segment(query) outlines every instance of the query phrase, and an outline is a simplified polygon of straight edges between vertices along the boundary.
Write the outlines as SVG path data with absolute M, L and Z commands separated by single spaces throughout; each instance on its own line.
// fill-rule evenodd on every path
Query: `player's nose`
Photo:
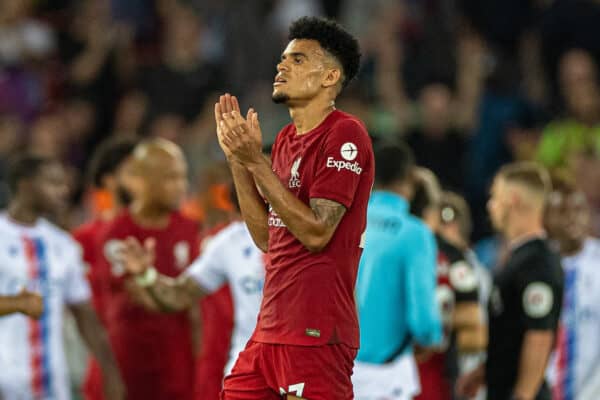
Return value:
M 287 70 L 287 66 L 284 63 L 284 61 L 281 61 L 277 64 L 276 69 L 279 72 Z

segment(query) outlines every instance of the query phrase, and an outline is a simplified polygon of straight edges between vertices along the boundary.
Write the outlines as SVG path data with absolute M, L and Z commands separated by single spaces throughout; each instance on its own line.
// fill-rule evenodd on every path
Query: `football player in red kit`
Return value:
M 101 296 L 103 292 L 99 286 L 100 282 L 96 266 L 98 255 L 96 251 L 100 233 L 103 227 L 130 202 L 130 187 L 132 178 L 131 173 L 131 156 L 136 143 L 133 139 L 115 139 L 111 138 L 102 143 L 93 155 L 89 170 L 89 181 L 95 190 L 100 190 L 110 197 L 111 205 L 108 209 L 101 211 L 93 220 L 78 227 L 72 233 L 74 237 L 82 247 L 84 260 L 87 265 L 87 276 L 91 289 L 93 306 L 101 322 L 105 322 L 103 314 L 104 309 Z M 100 369 L 99 364 L 91 357 L 83 384 L 83 393 L 86 400 L 100 400 L 104 399 Z
M 134 238 L 142 242 L 149 240 L 155 244 L 155 269 L 165 276 L 177 276 L 198 256 L 198 225 L 176 211 L 187 190 L 187 168 L 181 151 L 174 143 L 161 139 L 154 139 L 139 144 L 132 155 L 133 171 L 137 179 L 134 198 L 129 208 L 113 220 L 106 226 L 101 238 L 102 254 L 102 278 L 108 291 L 103 297 L 105 319 L 111 342 L 127 388 L 127 399 L 132 400 L 150 400 L 193 399 L 194 379 L 194 359 L 190 315 L 188 311 L 169 314 L 163 314 L 152 311 L 156 306 L 153 300 L 131 277 L 126 275 L 123 266 L 116 261 L 118 252 L 127 238 Z
M 287 394 L 314 400 L 353 399 L 351 378 L 353 363 L 359 343 L 354 289 L 366 222 L 366 210 L 374 175 L 374 165 L 371 141 L 362 122 L 351 115 L 335 109 L 335 99 L 357 72 L 360 56 L 357 40 L 334 22 L 319 18 L 304 17 L 291 24 L 288 44 L 277 67 L 272 97 L 274 102 L 288 106 L 292 122 L 280 131 L 272 148 L 272 162 L 263 155 L 258 115 L 252 108 L 242 118 L 236 97 L 225 94 L 215 106 L 218 139 L 232 171 L 243 217 L 257 246 L 268 253 L 263 299 L 256 329 L 246 348 L 240 355 L 231 373 L 224 381 L 223 399 L 278 399 Z

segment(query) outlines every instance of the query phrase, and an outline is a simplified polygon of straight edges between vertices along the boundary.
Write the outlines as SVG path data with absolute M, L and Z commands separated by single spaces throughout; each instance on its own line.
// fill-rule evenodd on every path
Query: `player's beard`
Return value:
M 286 93 L 278 92 L 272 94 L 272 101 L 277 104 L 284 104 L 288 102 L 290 98 Z
M 117 201 L 123 206 L 128 206 L 133 200 L 133 198 L 131 194 L 126 188 L 121 185 L 117 185 L 116 191 Z

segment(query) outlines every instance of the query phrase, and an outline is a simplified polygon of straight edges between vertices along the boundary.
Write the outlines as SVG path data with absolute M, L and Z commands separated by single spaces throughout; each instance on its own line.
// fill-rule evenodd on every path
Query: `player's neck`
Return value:
M 545 237 L 545 231 L 542 222 L 536 218 L 522 218 L 507 230 L 505 235 L 507 240 L 509 244 L 513 244 L 521 242 L 526 241 L 530 238 L 541 237 Z
M 20 201 L 17 200 L 10 202 L 7 209 L 7 213 L 10 219 L 19 224 L 26 225 L 35 225 L 36 221 L 40 218 L 40 214 L 27 205 Z
M 296 128 L 297 135 L 302 135 L 310 131 L 322 123 L 329 114 L 336 109 L 333 101 L 324 102 L 318 101 L 312 101 L 308 103 L 300 106 L 290 106 L 289 110 L 291 118 Z
M 171 210 L 166 209 L 144 201 L 134 201 L 129 208 L 131 216 L 135 223 L 142 227 L 158 229 L 166 228 L 170 222 Z

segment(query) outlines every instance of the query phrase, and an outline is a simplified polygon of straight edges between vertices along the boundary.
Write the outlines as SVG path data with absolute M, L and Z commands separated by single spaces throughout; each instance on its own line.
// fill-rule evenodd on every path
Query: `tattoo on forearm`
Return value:
M 337 226 L 346 212 L 346 208 L 341 204 L 327 199 L 318 198 L 314 198 L 310 200 L 310 206 L 313 211 L 319 219 L 326 223 L 330 227 L 337 227 Z

